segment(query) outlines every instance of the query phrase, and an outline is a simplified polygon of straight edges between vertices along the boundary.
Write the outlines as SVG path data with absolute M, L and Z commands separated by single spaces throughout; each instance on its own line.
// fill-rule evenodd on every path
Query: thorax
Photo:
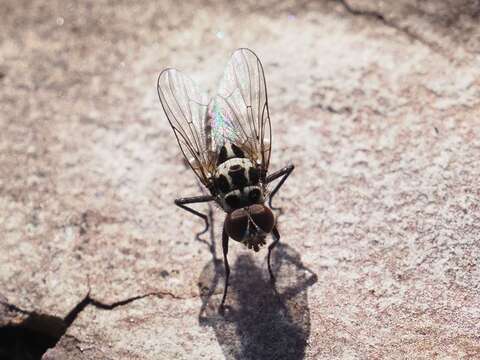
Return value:
M 222 208 L 227 212 L 257 203 L 263 203 L 264 199 L 263 188 L 259 180 L 259 171 L 256 165 L 249 159 L 245 157 L 236 149 L 235 153 L 227 146 L 220 153 L 225 155 L 218 165 L 214 177 L 215 187 L 217 191 L 218 201 Z

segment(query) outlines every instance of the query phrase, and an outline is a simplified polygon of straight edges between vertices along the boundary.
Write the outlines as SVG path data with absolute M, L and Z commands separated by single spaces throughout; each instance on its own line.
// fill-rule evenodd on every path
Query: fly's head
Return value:
M 266 244 L 265 238 L 272 230 L 275 224 L 275 219 L 271 210 L 263 204 L 254 204 L 249 206 L 234 210 L 227 215 L 225 222 L 225 228 L 229 236 L 235 240 L 241 242 L 249 248 L 254 250 L 255 252 L 259 251 L 260 247 Z

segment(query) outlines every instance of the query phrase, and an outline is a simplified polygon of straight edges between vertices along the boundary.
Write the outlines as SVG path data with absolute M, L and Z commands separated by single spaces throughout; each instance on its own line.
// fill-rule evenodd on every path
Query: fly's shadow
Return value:
M 217 258 L 212 226 L 210 232 L 212 243 L 210 247 L 213 259 L 205 265 L 198 282 L 202 301 L 202 305 L 199 315 L 200 325 L 212 327 L 227 359 L 303 359 L 310 331 L 310 316 L 307 293 L 307 289 L 317 281 L 317 276 L 304 266 L 300 260 L 300 255 L 290 246 L 280 243 L 273 252 L 272 267 L 276 280 L 275 287 L 271 282 L 264 261 L 256 261 L 250 252 L 239 255 L 233 266 L 229 291 L 225 312 L 222 316 L 218 311 L 223 290 L 224 269 L 222 260 Z M 213 219 L 210 215 L 211 226 Z

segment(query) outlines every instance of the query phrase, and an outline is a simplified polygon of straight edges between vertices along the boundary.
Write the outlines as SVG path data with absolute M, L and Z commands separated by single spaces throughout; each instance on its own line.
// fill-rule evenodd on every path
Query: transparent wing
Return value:
M 232 142 L 244 149 L 252 161 L 260 164 L 264 174 L 267 173 L 271 151 L 271 126 L 268 107 L 266 83 L 262 64 L 256 55 L 249 49 L 239 49 L 234 52 L 227 66 L 219 87 L 217 95 L 209 111 L 212 124 L 212 138 L 217 148 L 227 142 Z
M 215 163 L 212 159 L 212 143 L 210 139 L 210 124 L 207 118 L 208 101 L 206 95 L 200 92 L 195 83 L 189 78 L 176 69 L 165 69 L 159 76 L 157 84 L 157 91 L 164 111 L 176 137 L 178 143 L 185 158 L 190 166 L 205 186 L 210 187 L 210 177 L 213 172 Z

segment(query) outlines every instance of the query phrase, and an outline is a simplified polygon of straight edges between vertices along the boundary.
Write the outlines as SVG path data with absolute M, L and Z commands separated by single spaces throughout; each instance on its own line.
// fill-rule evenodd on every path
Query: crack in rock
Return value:
M 407 27 L 403 27 L 396 23 L 388 19 L 381 13 L 377 11 L 372 10 L 368 10 L 355 8 L 350 5 L 347 0 L 334 0 L 342 5 L 345 10 L 351 14 L 355 16 L 361 16 L 374 19 L 380 22 L 386 26 L 394 29 L 402 33 L 407 36 L 410 40 L 419 42 L 430 49 L 432 51 L 440 55 L 452 63 L 454 61 L 435 43 L 423 38 L 411 30 Z
M 0 359 L 40 359 L 50 348 L 54 348 L 57 344 L 65 335 L 75 339 L 78 343 L 82 341 L 66 333 L 68 329 L 83 310 L 89 305 L 105 310 L 112 310 L 118 307 L 126 305 L 137 300 L 152 296 L 159 298 L 170 297 L 176 299 L 184 299 L 168 291 L 161 291 L 135 296 L 109 304 L 102 302 L 91 297 L 89 291 L 85 297 L 63 318 L 56 316 L 45 314 L 41 314 L 34 311 L 27 311 L 5 301 L 0 301 L 0 306 L 5 307 L 0 313 L 0 317 L 13 318 L 2 315 L 11 313 L 20 314 L 26 318 L 18 324 L 14 324 L 10 322 L 4 321 L 5 325 L 0 327 Z
M 122 300 L 114 302 L 110 304 L 106 303 L 102 303 L 102 302 L 93 298 L 88 295 L 86 298 L 89 302 L 85 305 L 93 305 L 94 307 L 106 310 L 111 310 L 117 307 L 125 305 L 137 300 L 152 296 L 160 298 L 163 298 L 167 296 L 176 299 L 184 299 L 181 297 L 177 296 L 172 293 L 164 291 L 154 292 L 136 296 Z
M 163 298 L 167 296 L 176 299 L 184 299 L 181 297 L 179 297 L 170 292 L 164 291 L 159 291 L 136 296 L 121 300 L 108 304 L 100 301 L 91 297 L 89 292 L 82 301 L 75 306 L 72 310 L 64 319 L 65 323 L 66 323 L 68 328 L 82 311 L 89 305 L 91 305 L 97 308 L 105 310 L 112 310 L 118 307 L 123 306 L 135 301 L 148 297 L 155 296 L 153 297 Z
M 54 347 L 67 328 L 63 319 L 57 316 L 26 311 L 14 305 L 2 301 L 0 304 L 0 317 L 4 325 L 0 327 L 0 359 L 16 359 L 20 360 L 27 359 L 39 359 L 49 348 Z M 19 321 L 18 315 L 23 318 Z

